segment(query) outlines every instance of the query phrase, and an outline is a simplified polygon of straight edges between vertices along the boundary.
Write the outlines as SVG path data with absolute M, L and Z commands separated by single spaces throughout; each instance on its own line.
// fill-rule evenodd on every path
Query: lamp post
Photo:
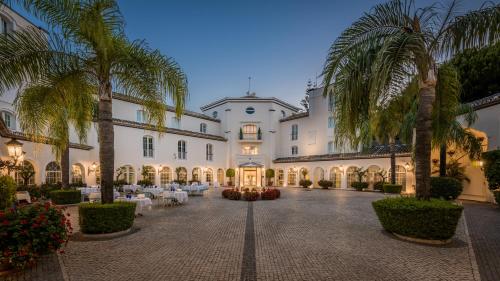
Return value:
M 18 161 L 22 161 L 25 153 L 22 149 L 23 144 L 15 139 L 11 139 L 11 140 L 5 143 L 7 147 L 9 156 L 14 160 L 14 165 L 18 165 Z

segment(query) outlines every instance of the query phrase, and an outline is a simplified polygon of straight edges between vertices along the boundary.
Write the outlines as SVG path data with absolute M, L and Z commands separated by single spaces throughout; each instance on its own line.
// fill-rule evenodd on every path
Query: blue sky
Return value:
M 191 0 L 147 1 L 119 0 L 119 4 L 126 21 L 126 34 L 131 39 L 144 39 L 154 48 L 160 49 L 164 54 L 174 58 L 181 66 L 188 76 L 190 97 L 187 108 L 198 111 L 200 106 L 216 99 L 228 96 L 243 96 L 248 88 L 248 77 L 252 76 L 252 90 L 259 96 L 274 96 L 297 105 L 304 94 L 308 79 L 315 81 L 315 75 L 320 74 L 328 49 L 337 36 L 348 26 L 374 5 L 383 1 L 367 0 L 331 1 L 261 0 L 243 1 Z M 477 8 L 482 1 L 476 0 L 463 0 L 462 9 Z M 417 6 L 424 6 L 436 0 L 416 0 Z

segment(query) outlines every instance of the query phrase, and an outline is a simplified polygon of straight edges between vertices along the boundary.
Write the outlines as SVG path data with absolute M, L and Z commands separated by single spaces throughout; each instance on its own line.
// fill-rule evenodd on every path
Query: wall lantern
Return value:
M 10 141 L 5 143 L 7 147 L 9 156 L 12 158 L 13 158 L 14 162 L 17 164 L 18 161 L 22 161 L 25 153 L 22 149 L 23 145 L 23 144 L 15 139 L 11 139 Z

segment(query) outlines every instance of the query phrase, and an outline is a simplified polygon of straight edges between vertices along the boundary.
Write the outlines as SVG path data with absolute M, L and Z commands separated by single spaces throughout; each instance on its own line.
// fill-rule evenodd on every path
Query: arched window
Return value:
M 1 113 L 1 117 L 2 117 L 6 126 L 11 130 L 16 130 L 16 119 L 13 113 L 6 111 L 2 111 Z
M 297 184 L 297 173 L 295 169 L 291 168 L 290 168 L 288 172 L 287 185 L 290 186 L 296 186 Z
M 207 131 L 207 124 L 203 123 L 200 123 L 200 132 L 202 133 L 206 133 Z
M 72 175 L 71 181 L 72 183 L 77 184 L 83 184 L 84 182 L 84 170 L 83 165 L 82 165 L 78 163 L 73 165 L 72 166 L 72 172 L 71 177 Z
M 95 172 L 96 184 L 100 184 L 101 182 L 101 173 L 100 166 L 97 166 L 95 170 Z
M 190 180 L 194 181 L 199 182 L 201 181 L 201 169 L 197 167 L 192 170 L 192 179 Z
M 153 137 L 151 136 L 144 136 L 143 139 L 143 156 L 147 158 L 153 158 L 154 156 L 154 152 Z
M 282 119 L 283 118 L 287 117 L 286 116 L 286 112 L 283 110 L 281 110 Z
M 143 170 L 142 174 L 143 180 L 148 180 L 152 183 L 155 184 L 155 179 L 156 171 L 154 167 L 150 166 L 143 166 Z
M 293 155 L 297 155 L 298 153 L 298 146 L 292 146 L 291 149 L 291 154 Z
M 178 159 L 186 159 L 186 153 L 187 155 L 186 146 L 186 142 L 184 140 L 180 140 L 179 142 L 178 140 Z
M 48 163 L 46 167 L 45 182 L 48 184 L 56 184 L 61 182 L 61 168 L 59 164 L 57 162 L 53 161 L 53 162 Z
M 341 178 L 342 174 L 340 169 L 336 167 L 332 167 L 330 170 L 330 181 L 332 181 L 334 189 L 335 188 L 340 188 L 341 186 Z
M 309 178 L 309 173 L 307 169 L 305 168 L 301 168 L 299 174 L 300 180 L 308 180 Z
M 212 161 L 213 159 L 213 148 L 212 144 L 206 144 L 206 160 L 208 161 Z
M 224 170 L 219 168 L 217 171 L 217 182 L 221 185 L 225 184 L 224 183 Z
M 396 179 L 396 184 L 402 185 L 402 190 L 405 191 L 406 189 L 406 170 L 403 166 L 399 165 L 396 165 L 396 175 L 395 173 Z M 390 179 L 391 177 L 392 169 L 389 169 L 388 178 Z
M 210 168 L 209 167 L 206 171 L 205 179 L 208 184 L 209 182 L 209 185 L 212 185 L 213 183 L 213 170 Z
M 245 124 L 247 125 L 243 125 L 243 133 L 246 134 L 256 134 L 257 132 L 257 126 L 253 124 Z
M 34 185 L 35 183 L 35 173 L 34 166 L 29 161 L 25 160 L 24 160 L 20 169 L 16 169 L 15 174 L 15 178 L 17 185 L 25 185 L 23 186 L 30 185 Z
M 283 169 L 277 169 L 277 185 L 279 186 L 283 186 L 284 184 L 284 173 Z
M 124 165 L 119 168 L 117 172 L 117 178 L 120 180 L 124 180 L 129 184 L 135 184 L 135 172 L 133 167 L 129 165 Z
M 378 173 L 379 173 L 381 169 L 379 166 L 375 165 L 372 165 L 368 167 L 367 172 L 368 182 L 369 184 L 373 184 L 382 180 L 382 179 Z
M 297 124 L 293 124 L 291 128 L 291 140 L 297 140 L 298 138 L 298 126 Z
M 177 167 L 175 171 L 176 173 L 177 179 L 178 181 L 187 182 L 187 171 L 185 167 Z
M 355 170 L 356 172 L 356 167 L 352 166 L 346 170 L 347 182 L 347 187 L 350 188 L 351 188 L 351 184 L 357 180 L 356 177 Z
M 161 187 L 164 187 L 171 182 L 171 171 L 169 167 L 163 167 L 160 171 L 160 183 Z
M 212 112 L 212 116 L 213 118 L 217 118 L 218 117 L 218 113 L 219 112 L 216 111 Z

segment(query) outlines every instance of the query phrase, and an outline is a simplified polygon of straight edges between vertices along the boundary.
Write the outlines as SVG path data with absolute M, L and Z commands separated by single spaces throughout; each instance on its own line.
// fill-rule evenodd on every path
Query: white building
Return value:
M 166 132 L 161 134 L 145 124 L 144 112 L 140 101 L 120 94 L 114 94 L 113 107 L 115 138 L 115 168 L 122 167 L 120 177 L 131 183 L 141 180 L 141 167 L 148 166 L 153 168 L 149 176 L 158 185 L 164 185 L 179 177 L 174 170 L 178 169 L 181 179 L 223 184 L 231 180 L 225 177 L 226 169 L 236 169 L 235 186 L 266 186 L 265 169 L 275 169 L 274 186 L 297 186 L 306 169 L 305 177 L 313 180 L 313 186 L 317 188 L 319 179 L 331 179 L 337 188 L 347 188 L 354 179 L 353 167 L 368 167 L 368 180 L 371 184 L 377 180 L 375 172 L 381 169 L 390 171 L 390 160 L 387 146 L 374 147 L 365 151 L 352 151 L 337 149 L 333 144 L 333 129 L 336 121 L 332 118 L 332 104 L 330 98 L 322 96 L 322 89 L 311 89 L 310 93 L 310 109 L 307 113 L 281 99 L 259 97 L 254 94 L 237 97 L 227 97 L 201 107 L 201 113 L 185 111 L 181 119 L 176 119 L 173 108 L 167 107 Z M 61 177 L 60 166 L 52 153 L 51 147 L 47 144 L 30 142 L 20 130 L 12 104 L 17 90 L 12 90 L 0 95 L 0 140 L 2 144 L 14 139 L 23 142 L 25 165 L 33 165 L 35 174 L 31 182 L 37 184 L 59 182 Z M 94 185 L 99 183 L 99 147 L 95 126 L 91 126 L 86 143 L 78 143 L 76 135 L 71 135 L 70 160 L 72 170 L 72 180 Z M 500 133 L 499 102 L 490 102 L 487 106 L 484 102 L 479 112 L 480 120 L 476 124 L 478 130 L 485 131 L 491 148 L 498 147 Z M 413 193 L 415 182 L 411 157 L 411 146 L 398 145 L 396 177 L 398 183 L 403 184 L 405 192 Z M 472 174 L 477 174 L 466 187 L 463 196 L 478 200 L 490 200 L 480 169 L 469 165 Z M 0 9 L 1 33 L 31 25 L 27 20 L 3 5 Z M 1 145 L 0 156 L 4 160 L 9 159 L 6 146 Z M 487 120 L 488 125 L 483 124 L 482 119 Z

